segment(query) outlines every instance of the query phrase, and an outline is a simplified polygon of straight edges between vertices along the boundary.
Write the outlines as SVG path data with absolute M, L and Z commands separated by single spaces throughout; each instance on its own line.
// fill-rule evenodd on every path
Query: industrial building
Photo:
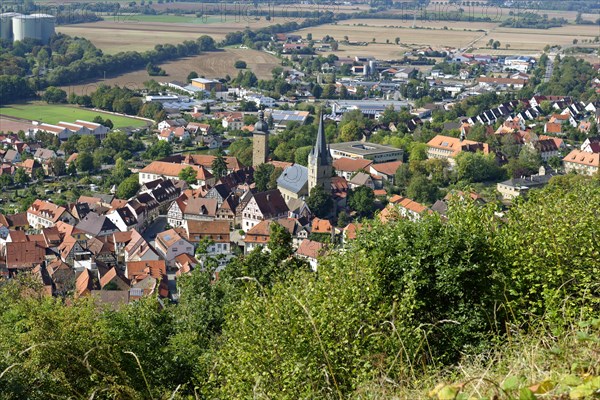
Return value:
M 49 42 L 50 38 L 55 32 L 56 17 L 46 14 L 37 14 L 25 15 L 11 12 L 0 14 L 0 39 L 11 41 L 21 41 L 27 38 L 37 40 L 45 44 Z

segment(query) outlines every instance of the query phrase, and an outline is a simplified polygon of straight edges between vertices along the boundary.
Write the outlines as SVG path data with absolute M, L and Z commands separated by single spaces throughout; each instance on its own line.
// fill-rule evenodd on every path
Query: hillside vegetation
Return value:
M 38 294 L 35 281 L 26 276 L 3 284 L 0 295 L 0 397 L 5 399 L 90 398 L 99 399 L 258 398 L 298 399 L 481 398 L 517 399 L 552 398 L 594 398 L 600 389 L 599 355 L 600 347 L 600 252 L 598 214 L 600 187 L 597 182 L 574 175 L 556 179 L 544 190 L 531 193 L 530 200 L 520 202 L 502 217 L 492 208 L 466 203 L 453 203 L 446 221 L 432 215 L 419 222 L 401 220 L 383 225 L 375 222 L 364 225 L 355 241 L 323 258 L 315 274 L 303 262 L 292 257 L 291 239 L 285 230 L 274 227 L 269 253 L 256 251 L 231 263 L 214 283 L 211 272 L 197 270 L 182 279 L 180 304 L 162 306 L 157 299 L 148 298 L 118 310 L 101 309 L 90 299 L 51 299 Z

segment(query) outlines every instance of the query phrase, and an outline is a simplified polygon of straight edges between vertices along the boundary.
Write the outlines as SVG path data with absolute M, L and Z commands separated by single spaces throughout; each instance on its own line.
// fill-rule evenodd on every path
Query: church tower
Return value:
M 330 154 L 330 150 L 326 142 L 325 133 L 323 127 L 323 117 L 321 112 L 319 115 L 319 124 L 316 142 L 308 157 L 308 187 L 309 195 L 313 187 L 318 185 L 323 186 L 327 193 L 331 192 L 332 162 L 332 158 Z
M 255 124 L 253 134 L 253 167 L 255 168 L 267 161 L 268 152 L 269 130 L 268 124 L 264 121 L 264 112 L 261 110 L 259 113 L 259 121 Z

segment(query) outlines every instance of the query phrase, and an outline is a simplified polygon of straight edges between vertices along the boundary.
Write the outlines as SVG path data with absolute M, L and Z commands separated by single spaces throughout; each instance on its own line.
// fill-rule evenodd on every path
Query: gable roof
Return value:
M 343 157 L 333 161 L 333 166 L 336 171 L 349 172 L 355 172 L 361 170 L 367 170 L 367 168 L 373 164 L 373 160 L 361 159 L 355 159 Z
M 179 179 L 179 174 L 182 170 L 186 168 L 190 168 L 194 169 L 197 173 L 197 180 L 206 180 L 212 178 L 213 176 L 204 166 L 180 164 L 168 162 L 158 161 L 154 161 L 148 165 L 141 170 L 140 169 L 140 173 L 152 174 Z
M 286 214 L 289 210 L 283 198 L 283 197 L 278 189 L 275 189 L 253 194 L 255 200 L 258 207 L 263 215 L 263 218 L 275 217 L 282 214 Z
M 402 161 L 391 161 L 393 162 L 389 162 L 377 164 L 374 164 L 370 167 L 372 168 L 379 173 L 389 176 L 394 176 L 395 174 L 403 163 Z
M 307 239 L 304 239 L 300 244 L 296 252 L 297 255 L 304 256 L 312 259 L 316 259 L 323 254 L 325 248 L 325 244 Z
M 6 260 L 6 267 L 9 269 L 26 269 L 35 267 L 35 266 L 44 263 L 46 251 L 37 241 L 27 241 L 25 242 L 16 242 L 18 243 L 9 242 L 5 244 Z
M 154 260 L 152 261 L 133 261 L 127 262 L 126 266 L 127 278 L 131 280 L 136 280 L 142 275 L 149 275 L 156 279 L 162 279 L 163 276 L 166 275 L 166 265 L 164 260 Z

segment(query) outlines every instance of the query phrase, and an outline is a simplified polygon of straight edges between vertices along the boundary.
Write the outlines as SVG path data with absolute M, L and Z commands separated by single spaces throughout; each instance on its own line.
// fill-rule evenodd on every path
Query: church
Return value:
M 327 191 L 331 191 L 331 180 L 333 163 L 327 143 L 323 126 L 323 117 L 319 114 L 319 124 L 316 142 L 308 157 L 308 168 L 299 164 L 294 164 L 286 168 L 277 180 L 277 185 L 283 197 L 288 204 L 294 200 L 308 197 L 312 189 L 318 185 L 324 187 Z

